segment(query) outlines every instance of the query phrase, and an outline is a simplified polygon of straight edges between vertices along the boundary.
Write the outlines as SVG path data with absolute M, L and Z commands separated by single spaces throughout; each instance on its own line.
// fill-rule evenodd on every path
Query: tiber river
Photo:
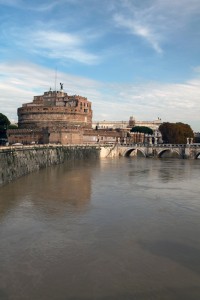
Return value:
M 78 161 L 48 168 L 21 178 L 0 188 L 0 300 L 165 300 L 200 300 L 200 160 L 126 158 Z

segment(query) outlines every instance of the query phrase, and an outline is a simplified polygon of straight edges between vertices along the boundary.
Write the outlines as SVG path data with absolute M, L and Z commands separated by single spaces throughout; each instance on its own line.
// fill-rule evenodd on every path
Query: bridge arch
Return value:
M 174 149 L 167 148 L 162 150 L 158 153 L 157 157 L 158 155 L 158 158 L 167 157 L 171 157 L 169 158 L 174 157 L 180 157 L 180 155 L 179 151 L 178 151 Z
M 136 156 L 139 156 L 137 155 L 138 153 L 138 152 L 142 154 L 143 157 L 147 157 L 146 156 L 145 152 L 141 149 L 137 148 L 132 148 L 128 149 L 126 152 L 125 150 L 124 156 L 127 157 L 131 156 L 131 153 L 134 151 L 136 151 Z

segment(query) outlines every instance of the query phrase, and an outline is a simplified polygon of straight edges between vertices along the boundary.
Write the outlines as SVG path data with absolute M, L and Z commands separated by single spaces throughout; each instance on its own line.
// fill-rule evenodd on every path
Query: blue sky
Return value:
M 17 109 L 22 103 L 31 102 L 34 95 L 42 94 L 51 87 L 55 88 L 55 73 L 57 73 L 57 82 L 63 82 L 65 91 L 70 94 L 78 94 L 86 97 L 92 102 L 93 112 L 93 120 L 128 120 L 131 115 L 138 120 L 148 121 L 155 120 L 159 117 L 164 121 L 189 123 L 194 131 L 200 131 L 200 110 L 199 106 L 200 94 L 200 0 L 69 0 L 0 0 L 0 108 L 0 112 L 4 113 L 12 120 L 17 120 Z

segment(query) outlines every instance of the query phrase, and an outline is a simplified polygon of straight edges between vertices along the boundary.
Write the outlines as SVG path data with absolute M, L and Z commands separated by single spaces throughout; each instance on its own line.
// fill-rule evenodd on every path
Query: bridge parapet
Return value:
M 180 158 L 195 159 L 199 157 L 200 157 L 200 143 L 199 145 L 187 144 L 158 144 L 154 145 L 140 144 L 116 144 L 112 149 L 112 146 L 108 152 L 107 150 L 107 157 L 120 156 L 130 156 L 132 152 L 136 156 L 138 152 L 142 153 L 144 157 L 153 157 L 158 158 L 162 157 L 163 154 L 169 152 L 167 153 L 175 154 Z

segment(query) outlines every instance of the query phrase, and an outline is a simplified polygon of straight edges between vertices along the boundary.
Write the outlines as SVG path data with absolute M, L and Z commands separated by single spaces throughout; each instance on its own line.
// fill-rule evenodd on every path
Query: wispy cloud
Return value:
M 78 62 L 86 64 L 94 64 L 98 63 L 99 59 L 97 55 L 87 52 L 84 48 L 84 38 L 76 34 L 52 31 L 37 31 L 33 33 L 27 33 L 25 37 L 29 36 L 31 41 L 31 47 L 32 51 L 33 51 L 39 55 L 41 55 L 52 58 L 63 59 L 68 60 L 66 59 L 71 59 Z M 26 39 L 22 39 L 24 40 L 20 42 L 26 42 L 23 44 L 27 46 Z
M 158 53 L 162 53 L 162 50 L 159 44 L 159 36 L 155 33 L 154 33 L 152 29 L 146 25 L 141 24 L 137 21 L 130 19 L 128 19 L 121 15 L 117 14 L 114 16 L 114 20 L 118 26 L 122 27 L 127 28 L 130 34 L 136 35 L 145 39 Z
M 62 60 L 62 63 L 71 60 L 84 64 L 92 65 L 93 64 L 98 64 L 101 58 L 96 54 L 94 54 L 89 51 L 87 51 L 86 46 L 90 39 L 90 35 L 84 36 L 79 33 L 71 33 L 58 31 L 50 29 L 45 29 L 30 28 L 24 29 L 16 27 L 11 27 L 7 29 L 5 25 L 2 31 L 5 37 L 9 35 L 8 44 L 11 39 L 13 47 L 8 48 L 10 52 L 14 47 L 16 52 L 17 50 L 29 54 L 36 55 L 39 57 Z M 37 27 L 43 27 L 41 23 Z M 95 37 L 91 36 L 91 40 Z
M 0 86 L 1 92 L 0 111 L 5 114 L 12 119 L 16 119 L 17 108 L 21 106 L 24 103 L 32 101 L 33 95 L 43 94 L 43 92 L 55 87 L 55 70 L 53 70 L 36 65 L 25 62 L 20 62 L 16 63 L 0 63 Z M 93 80 L 81 77 L 70 75 L 65 74 L 58 71 L 57 74 L 57 82 L 64 82 L 64 87 L 66 91 L 70 94 L 78 94 L 86 96 L 90 99 L 97 98 L 98 92 L 99 83 Z
M 154 11 L 159 11 L 163 13 L 161 14 L 165 14 L 173 16 L 176 15 L 179 20 L 185 18 L 191 17 L 191 15 L 195 15 L 197 14 L 199 15 L 200 4 L 199 0 L 193 0 L 187 1 L 189 0 L 183 0 L 179 1 L 179 0 L 172 1 L 154 0 L 152 6 Z
M 194 71 L 198 73 L 200 73 L 200 66 L 197 66 L 193 68 Z
M 36 11 L 41 12 L 49 11 L 52 10 L 62 2 L 62 0 L 58 1 L 52 1 L 44 2 L 44 1 L 42 2 L 38 5 L 29 5 L 25 8 L 27 9 Z
M 59 7 L 63 7 L 63 5 L 68 4 L 76 4 L 78 0 L 47 0 L 39 1 L 37 5 L 31 1 L 33 3 L 28 3 L 26 2 L 28 1 L 24 0 L 23 6 L 21 6 L 21 9 L 26 9 L 42 13 L 45 12 L 51 11 L 56 8 Z
M 31 10 L 41 12 L 48 11 L 53 9 L 57 6 L 71 0 L 60 0 L 46 1 L 38 2 L 37 5 L 31 3 L 25 0 L 0 0 L 0 5 L 9 6 L 15 7 L 22 10 Z
M 199 109 L 200 89 L 198 52 L 200 46 L 197 27 L 200 19 L 200 0 L 165 0 L 100 0 L 47 0 L 41 1 L 11 0 L 0 0 L 0 4 L 4 12 L 0 17 L 0 62 L 8 62 L 0 65 L 0 81 L 1 95 L 0 106 L 5 112 L 16 116 L 17 108 L 24 102 L 32 101 L 32 96 L 54 87 L 55 71 L 41 66 L 62 66 L 63 73 L 58 72 L 58 76 L 69 94 L 78 94 L 88 97 L 93 103 L 94 119 L 127 120 L 132 113 L 138 120 L 152 120 L 158 116 L 167 121 L 182 121 L 191 124 L 197 123 L 200 129 Z M 79 77 L 68 74 L 73 67 L 73 74 L 86 74 Z M 99 78 L 99 82 L 85 77 Z M 135 77 L 140 84 L 130 81 Z M 160 77 L 161 83 L 152 80 Z M 183 81 L 179 78 L 188 78 Z M 121 84 L 120 80 L 127 83 Z M 169 83 L 170 80 L 177 83 Z M 131 42 L 135 43 L 133 48 Z
M 0 5 L 13 6 L 17 6 L 21 4 L 22 4 L 21 0 L 0 0 Z
M 200 0 L 192 0 L 188 2 L 188 0 L 178 1 L 169 1 L 157 0 L 140 2 L 127 0 L 122 0 L 116 3 L 115 4 L 115 9 L 113 9 L 114 13 L 113 18 L 116 26 L 126 29 L 129 34 L 135 35 L 146 41 L 158 54 L 164 52 L 163 45 L 167 40 L 171 38 L 171 35 L 180 34 L 181 32 L 194 17 L 195 16 L 200 16 Z
M 78 76 L 73 76 L 69 74 L 58 72 L 58 82 L 64 82 L 64 89 L 70 94 L 79 94 L 86 97 L 92 102 L 94 114 L 94 120 L 100 120 L 104 119 L 111 120 L 128 120 L 130 115 L 134 115 L 138 120 L 155 120 L 158 116 L 164 121 L 177 122 L 179 121 L 190 124 L 194 129 L 199 130 L 200 122 L 200 111 L 199 107 L 200 91 L 200 78 L 197 77 L 189 81 L 178 84 L 163 84 L 154 82 L 150 82 L 145 84 L 125 84 L 105 83 Z M 34 95 L 42 94 L 51 87 L 54 88 L 55 71 L 32 64 L 18 63 L 15 64 L 5 63 L 0 65 L 0 73 L 1 81 L 0 85 L 1 93 L 1 112 L 7 114 L 11 119 L 16 118 L 16 109 L 26 102 L 30 102 Z

